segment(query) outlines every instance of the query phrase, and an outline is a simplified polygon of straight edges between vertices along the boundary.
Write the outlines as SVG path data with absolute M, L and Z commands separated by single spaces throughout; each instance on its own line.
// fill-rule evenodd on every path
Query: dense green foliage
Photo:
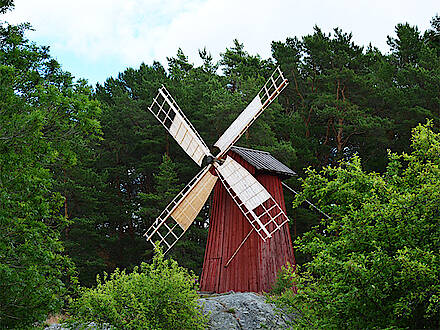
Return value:
M 363 171 L 359 157 L 354 157 L 336 167 L 327 167 L 320 171 L 309 169 L 303 184 L 304 190 L 294 203 L 298 204 L 306 198 L 314 198 L 331 217 L 296 241 L 299 249 L 312 256 L 312 260 L 304 265 L 294 278 L 298 291 L 297 295 L 287 290 L 278 303 L 301 315 L 299 328 L 393 328 L 432 329 L 440 327 L 440 228 L 439 224 L 440 194 L 440 134 L 432 132 L 432 124 L 414 128 L 410 153 L 390 153 L 386 171 L 382 174 Z
M 280 65 L 290 83 L 280 96 L 238 141 L 238 145 L 267 150 L 303 177 L 308 166 L 316 170 L 345 161 L 344 166 L 358 166 L 357 155 L 362 159 L 365 170 L 390 174 L 387 149 L 400 154 L 410 151 L 410 129 L 430 117 L 434 129 L 440 128 L 440 18 L 436 15 L 429 30 L 423 31 L 407 24 L 399 24 L 388 40 L 391 53 L 385 54 L 372 46 L 364 48 L 354 43 L 351 35 L 337 29 L 328 34 L 317 28 L 311 35 L 272 42 L 272 58 L 265 59 L 247 52 L 237 39 L 215 61 L 206 49 L 200 50 L 201 66 L 192 64 L 181 50 L 168 59 L 168 68 L 157 62 L 126 70 L 92 89 L 85 81 L 74 81 L 50 55 L 48 47 L 41 47 L 25 39 L 29 24 L 15 26 L 0 22 L 0 293 L 0 327 L 14 327 L 19 323 L 25 325 L 43 318 L 60 307 L 67 291 L 75 280 L 75 264 L 81 285 L 92 286 L 98 273 L 111 273 L 117 267 L 130 270 L 143 261 L 151 261 L 153 249 L 142 236 L 155 218 L 176 193 L 197 173 L 198 168 L 147 110 L 160 85 L 164 84 L 210 147 L 251 100 L 276 66 Z M 208 202 L 189 230 L 170 253 L 182 265 L 200 274 L 206 241 L 210 206 Z M 297 238 L 319 223 L 319 214 L 304 207 L 288 208 L 292 235 Z M 426 297 L 411 298 L 401 291 L 393 291 L 395 300 L 390 299 L 393 310 L 402 319 L 415 315 L 413 298 L 423 302 Z M 401 251 L 401 260 L 429 260 L 429 247 L 423 247 L 424 255 L 413 249 L 416 243 Z M 316 261 L 313 250 L 301 249 L 296 252 L 297 262 Z M 13 8 L 13 0 L 5 0 L 0 6 L 0 15 Z M 309 194 L 311 201 L 329 205 L 322 196 Z M 287 183 L 300 190 L 301 181 L 293 177 Z M 416 230 L 419 220 L 414 218 L 406 225 Z M 410 234 L 403 231 L 394 234 L 396 240 L 406 241 L 398 235 Z M 286 192 L 286 204 L 290 205 L 294 197 Z M 388 180 L 385 175 L 373 174 L 381 180 Z M 393 278 L 404 286 L 406 279 Z M 348 200 L 341 207 L 352 208 Z M 280 292 L 287 283 L 280 281 Z M 392 305 L 400 298 L 400 307 Z M 406 301 L 410 310 L 404 311 Z
M 23 37 L 28 25 L 13 26 L 1 23 L 0 28 L 0 328 L 14 328 L 18 325 L 24 326 L 39 320 L 44 320 L 49 312 L 56 312 L 61 307 L 69 285 L 76 281 L 73 264 L 63 252 L 64 248 L 59 240 L 60 232 L 68 223 L 62 212 L 64 197 L 58 187 L 58 175 L 77 164 L 77 150 L 86 146 L 100 132 L 96 117 L 99 112 L 97 103 L 91 100 L 91 89 L 82 82 L 73 83 L 70 75 L 60 70 L 58 63 L 49 56 L 47 47 L 38 47 Z
M 73 323 L 87 324 L 93 322 L 100 324 L 110 324 L 118 329 L 205 329 L 207 320 L 203 315 L 197 301 L 198 296 L 196 291 L 197 287 L 194 274 L 181 267 L 172 259 L 165 260 L 161 251 L 158 249 L 151 264 L 143 263 L 128 274 L 124 271 L 117 269 L 110 275 L 104 274 L 102 281 L 98 276 L 96 288 L 90 289 L 85 288 L 73 303 L 71 310 Z

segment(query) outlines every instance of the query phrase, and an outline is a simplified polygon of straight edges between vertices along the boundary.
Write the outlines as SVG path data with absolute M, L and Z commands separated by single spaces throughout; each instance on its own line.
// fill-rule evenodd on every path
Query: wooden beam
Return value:
M 230 263 L 236 255 L 240 249 L 244 244 L 249 237 L 253 231 L 254 229 L 252 228 L 244 239 L 235 251 L 228 261 L 225 265 L 224 267 L 227 268 Z

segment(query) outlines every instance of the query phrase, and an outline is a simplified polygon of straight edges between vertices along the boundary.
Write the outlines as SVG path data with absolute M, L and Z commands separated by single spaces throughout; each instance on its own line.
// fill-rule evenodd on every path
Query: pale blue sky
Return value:
M 128 67 L 137 67 L 143 62 L 150 65 L 155 59 L 165 65 L 167 56 L 174 56 L 180 46 L 191 62 L 199 64 L 198 49 L 206 47 L 217 60 L 220 52 L 231 46 L 233 38 L 238 38 L 252 55 L 258 53 L 264 58 L 270 57 L 270 42 L 311 33 L 315 24 L 328 33 L 336 26 L 353 33 L 355 42 L 362 45 L 372 44 L 387 52 L 386 37 L 394 32 L 394 25 L 405 21 L 418 26 L 422 31 L 429 28 L 431 18 L 440 12 L 439 0 L 331 0 L 311 0 L 307 1 L 287 0 L 94 0 L 15 0 L 16 9 L 0 18 L 15 23 L 27 21 L 33 25 L 35 31 L 28 34 L 29 38 L 39 44 L 50 46 L 52 55 L 62 64 L 63 68 L 78 78 L 85 78 L 91 83 L 104 82 L 106 78 L 117 75 Z

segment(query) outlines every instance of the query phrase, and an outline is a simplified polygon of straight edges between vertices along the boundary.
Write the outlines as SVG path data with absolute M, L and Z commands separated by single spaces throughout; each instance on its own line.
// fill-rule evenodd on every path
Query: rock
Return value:
M 93 322 L 92 322 L 87 325 L 78 326 L 73 328 L 69 327 L 67 326 L 69 325 L 61 324 L 53 324 L 48 327 L 45 327 L 45 330 L 93 330 L 108 330 L 112 328 L 108 325 L 103 327 L 99 326 Z
M 217 295 L 200 299 L 199 302 L 203 305 L 203 309 L 206 314 L 210 313 L 209 322 L 210 329 L 284 329 L 289 327 L 287 322 L 292 321 L 289 317 L 276 311 L 274 305 L 266 302 L 265 296 L 247 292 L 248 293 L 232 293 L 221 295 Z

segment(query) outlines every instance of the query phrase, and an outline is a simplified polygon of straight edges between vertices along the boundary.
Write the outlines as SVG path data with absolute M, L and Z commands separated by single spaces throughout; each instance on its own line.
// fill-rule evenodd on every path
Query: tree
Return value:
M 106 175 L 98 172 L 95 166 L 99 141 L 91 141 L 79 145 L 75 151 L 77 156 L 75 164 L 66 165 L 58 162 L 55 167 L 56 181 L 55 189 L 63 194 L 64 200 L 62 208 L 62 213 L 69 222 L 68 226 L 63 230 L 61 238 L 66 252 L 75 264 L 78 271 L 78 281 L 84 285 L 92 285 L 95 281 L 96 275 L 104 270 L 112 269 L 112 266 L 107 263 L 108 259 L 104 247 L 111 243 L 111 239 L 107 237 L 101 228 L 96 225 L 104 222 L 105 216 L 101 211 L 106 197 L 105 193 L 108 189 L 105 184 Z
M 162 162 L 159 167 L 159 172 L 154 177 L 154 192 L 146 194 L 141 192 L 139 196 L 143 203 L 143 207 L 141 207 L 139 212 L 141 217 L 148 219 L 155 219 L 165 208 L 179 192 L 182 187 L 179 183 L 176 171 L 176 166 L 172 161 L 169 156 L 165 154 L 162 159 Z
M 8 11 L 12 10 L 14 7 L 14 0 L 3 0 L 1 4 L 0 5 L 0 14 L 4 14 L 5 13 Z
M 290 308 L 301 315 L 298 327 L 317 328 L 438 328 L 440 317 L 440 234 L 439 219 L 440 195 L 438 188 L 440 181 L 440 134 L 432 132 L 432 121 L 413 129 L 410 154 L 389 153 L 389 161 L 385 173 L 365 172 L 362 168 L 360 158 L 354 157 L 336 167 L 327 167 L 320 171 L 309 169 L 303 184 L 304 191 L 296 199 L 295 206 L 307 198 L 317 200 L 319 207 L 331 216 L 295 242 L 300 250 L 311 255 L 313 259 L 304 265 L 295 278 L 298 295 L 287 292 L 281 297 L 279 303 Z
M 386 108 L 389 109 L 387 115 L 395 123 L 389 133 L 392 138 L 389 146 L 392 150 L 408 152 L 411 129 L 426 118 L 432 119 L 435 126 L 439 127 L 439 112 L 440 100 L 438 96 L 438 86 L 440 82 L 440 57 L 439 46 L 436 42 L 436 22 L 435 17 L 432 21 L 432 29 L 427 31 L 423 36 L 416 26 L 411 26 L 407 24 L 397 24 L 395 31 L 396 37 L 388 37 L 388 43 L 391 48 L 391 53 L 378 72 L 380 80 L 381 90 L 380 96 Z
M 101 122 L 104 139 L 95 147 L 96 153 L 90 166 L 100 181 L 95 204 L 99 212 L 91 216 L 83 228 L 94 242 L 92 251 L 86 252 L 77 260 L 78 266 L 88 272 L 81 280 L 84 285 L 91 285 L 97 274 L 103 271 L 111 271 L 116 267 L 129 269 L 152 256 L 143 236 L 148 227 L 148 222 L 138 216 L 140 205 L 139 193 L 148 193 L 154 190 L 153 175 L 157 170 L 161 162 L 161 155 L 166 152 L 166 137 L 162 127 L 148 111 L 148 107 L 158 88 L 167 79 L 165 69 L 157 62 L 149 66 L 143 64 L 137 69 L 128 68 L 116 78 L 110 78 L 102 85 L 97 86 L 95 96 L 102 106 Z M 86 236 L 81 234 L 80 228 L 76 226 L 77 235 L 71 238 L 71 244 L 76 247 L 81 247 L 81 242 Z M 90 268 L 91 263 L 94 267 Z
M 90 88 L 82 82 L 73 82 L 71 75 L 61 70 L 59 64 L 50 57 L 48 47 L 40 47 L 23 37 L 30 25 L 24 24 L 16 26 L 1 22 L 0 29 L 0 201 L 0 328 L 24 327 L 46 318 L 48 313 L 58 311 L 63 304 L 66 294 L 75 282 L 75 272 L 72 262 L 65 254 L 58 235 L 68 223 L 62 208 L 64 199 L 58 187 L 56 166 L 63 168 L 75 165 L 77 157 L 76 151 L 83 141 L 96 139 L 99 134 L 99 105 L 90 98 Z M 13 2 L 9 1 L 0 7 L 2 13 L 9 9 Z
M 229 88 L 233 91 L 239 90 L 244 80 L 250 78 L 257 78 L 260 76 L 268 76 L 273 69 L 273 63 L 269 60 L 264 60 L 258 55 L 253 56 L 244 50 L 244 44 L 240 43 L 237 39 L 233 39 L 233 47 L 227 48 L 225 52 L 221 54 L 221 59 L 219 63 L 221 65 L 223 72 L 229 81 Z
M 172 78 L 175 79 L 179 80 L 184 78 L 187 73 L 193 68 L 193 65 L 189 63 L 188 58 L 183 52 L 181 48 L 179 48 L 177 52 L 176 57 L 167 57 L 169 68 L 169 73 Z
M 424 39 L 429 43 L 431 47 L 437 49 L 437 55 L 440 51 L 440 17 L 438 14 L 432 18 L 431 22 L 431 26 L 432 28 L 426 31 L 424 35 Z
M 301 40 L 294 38 L 288 38 L 285 43 L 279 42 L 272 43 L 272 51 L 277 63 L 282 67 L 291 83 L 282 97 L 280 102 L 286 106 L 287 114 L 290 114 L 292 125 L 295 129 L 291 134 L 291 138 L 304 146 L 299 152 L 305 156 L 297 158 L 306 160 L 308 164 L 316 166 L 324 166 L 358 153 L 362 156 L 371 150 L 362 144 L 365 136 L 376 139 L 376 144 L 384 134 L 384 129 L 390 122 L 380 112 L 380 105 L 375 102 L 375 87 L 372 70 L 381 57 L 380 53 L 376 49 L 370 48 L 365 51 L 352 41 L 352 35 L 335 28 L 333 34 L 326 34 L 319 28 L 315 26 L 315 32 L 311 35 L 304 36 Z M 296 167 L 303 168 L 304 162 Z

